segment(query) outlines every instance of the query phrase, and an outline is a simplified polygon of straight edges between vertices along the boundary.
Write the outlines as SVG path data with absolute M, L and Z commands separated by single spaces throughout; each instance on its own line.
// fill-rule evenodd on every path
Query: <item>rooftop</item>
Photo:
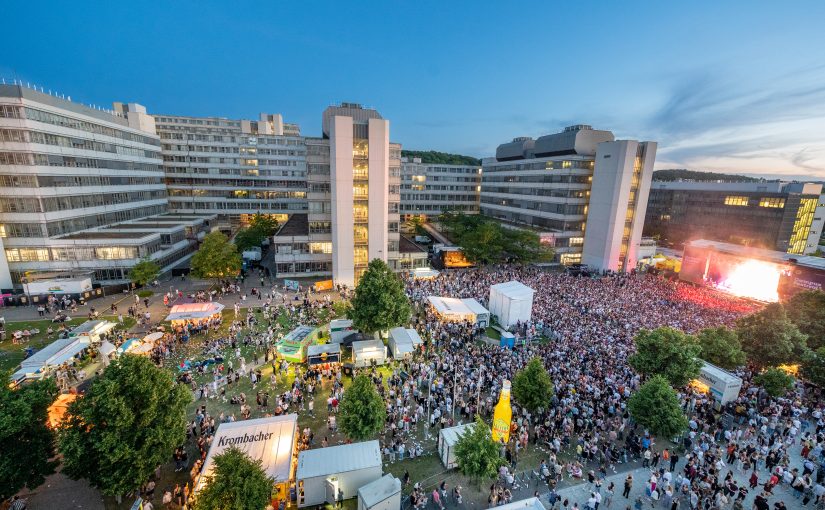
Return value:
M 309 235 L 308 216 L 307 214 L 293 214 L 275 235 L 278 237 L 303 236 Z

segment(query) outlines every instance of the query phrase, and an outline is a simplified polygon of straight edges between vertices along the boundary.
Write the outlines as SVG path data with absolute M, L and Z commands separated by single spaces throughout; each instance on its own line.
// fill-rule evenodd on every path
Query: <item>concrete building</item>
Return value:
M 499 146 L 495 157 L 482 160 L 483 167 L 480 204 L 481 213 L 518 227 L 535 229 L 543 242 L 553 246 L 556 253 L 555 261 L 564 264 L 583 263 L 600 270 L 628 270 L 636 265 L 657 143 L 631 140 L 616 140 L 611 132 L 592 129 L 584 124 L 566 128 L 563 132 L 537 138 L 519 138 Z
M 297 125 L 284 123 L 281 114 L 261 114 L 259 120 L 233 120 L 215 117 L 202 118 L 165 115 L 155 115 L 156 130 L 160 137 L 164 171 L 171 211 L 182 214 L 205 213 L 217 215 L 217 227 L 228 233 L 234 232 L 255 213 L 269 214 L 283 224 L 293 213 L 307 213 L 306 149 Z
M 479 211 L 482 171 L 481 165 L 463 165 L 429 164 L 421 163 L 421 158 L 401 158 L 401 194 L 400 209 L 402 221 L 417 217 L 427 221 L 436 221 L 439 215 L 447 210 L 460 211 L 466 214 L 477 214 Z
M 114 103 L 115 111 L 98 110 L 18 85 L 0 85 L 0 244 L 4 255 L 0 270 L 0 288 L 7 289 L 19 285 L 27 272 L 93 273 L 98 283 L 127 282 L 130 267 L 143 258 L 150 258 L 167 270 L 192 255 L 197 248 L 197 239 L 211 218 L 207 215 L 176 215 L 169 212 L 166 187 L 164 183 L 160 144 L 152 118 L 141 105 Z
M 684 244 L 696 239 L 704 239 L 780 251 L 798 255 L 814 253 L 817 249 L 825 220 L 825 200 L 821 183 L 760 182 L 674 182 L 654 181 L 651 186 L 644 229 L 645 235 L 659 237 L 659 244 L 681 248 Z

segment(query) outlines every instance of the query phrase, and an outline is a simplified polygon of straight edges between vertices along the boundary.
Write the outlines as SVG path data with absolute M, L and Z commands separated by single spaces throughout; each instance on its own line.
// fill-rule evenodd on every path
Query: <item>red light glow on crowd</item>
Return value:
M 750 259 L 735 266 L 719 283 L 716 288 L 740 297 L 749 298 L 765 302 L 777 302 L 779 298 L 777 291 L 781 273 L 780 267 L 776 264 Z

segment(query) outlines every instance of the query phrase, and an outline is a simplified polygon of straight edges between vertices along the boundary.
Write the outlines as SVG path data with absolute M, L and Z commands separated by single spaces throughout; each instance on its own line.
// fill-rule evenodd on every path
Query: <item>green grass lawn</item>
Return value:
M 30 347 L 39 350 L 54 341 L 57 337 L 58 325 L 49 319 L 41 320 L 6 322 L 7 339 L 0 343 L 0 371 L 7 371 L 16 369 L 25 356 L 25 348 Z M 32 335 L 29 341 L 21 344 L 14 344 L 11 337 L 15 330 L 38 329 L 39 333 Z M 136 322 L 132 317 L 124 317 L 124 322 L 122 326 L 118 324 L 117 329 L 129 330 Z M 66 323 L 67 330 L 86 322 L 87 318 L 74 318 Z M 56 331 L 50 338 L 47 334 L 47 330 L 50 325 Z M 117 323 L 117 316 L 104 316 L 105 319 Z

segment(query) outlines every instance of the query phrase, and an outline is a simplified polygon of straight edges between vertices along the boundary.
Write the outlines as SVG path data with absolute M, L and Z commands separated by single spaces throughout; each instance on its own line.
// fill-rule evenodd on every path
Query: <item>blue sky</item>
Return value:
M 335 102 L 354 101 L 377 108 L 391 123 L 391 138 L 411 149 L 431 149 L 485 157 L 514 136 L 539 136 L 576 122 L 614 131 L 618 137 L 660 141 L 657 168 L 679 167 L 778 176 L 825 176 L 825 1 L 634 2 L 340 1 L 260 1 L 82 2 L 5 0 L 1 40 L 0 77 L 33 82 L 83 102 L 107 106 L 113 101 L 140 101 L 152 113 L 256 118 L 259 112 L 282 113 L 286 121 L 299 123 L 304 134 L 319 135 L 322 109 Z

